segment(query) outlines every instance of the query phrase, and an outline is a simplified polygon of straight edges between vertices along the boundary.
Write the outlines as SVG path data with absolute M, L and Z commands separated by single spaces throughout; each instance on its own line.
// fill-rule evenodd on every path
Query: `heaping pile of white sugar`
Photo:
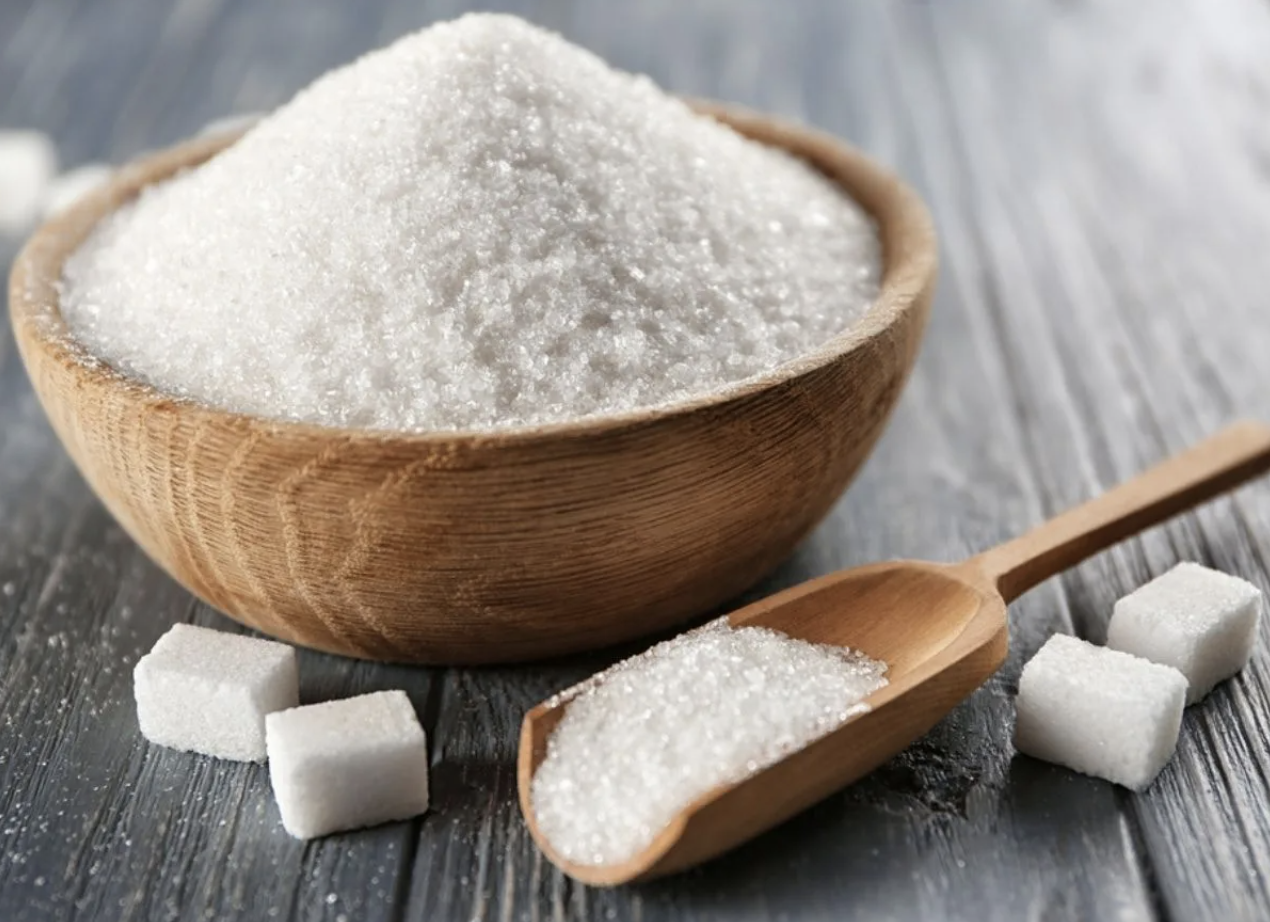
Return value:
M 545 422 L 679 401 L 772 369 L 848 328 L 877 296 L 880 258 L 875 228 L 860 208 L 812 169 L 692 112 L 644 78 L 614 71 L 593 55 L 511 16 L 472 15 L 413 34 L 320 79 L 208 164 L 160 186 L 104 224 L 66 266 L 62 310 L 75 336 L 94 354 L 166 391 L 241 412 L 339 426 L 411 430 L 478 429 Z
M 632 857 L 649 845 L 672 818 L 702 795 L 723 784 L 739 781 L 805 746 L 869 708 L 861 701 L 886 684 L 885 664 L 844 648 L 808 643 L 765 628 L 732 628 L 722 619 L 651 648 L 592 679 L 571 702 L 548 742 L 548 752 L 532 780 L 532 806 L 540 831 L 564 858 L 583 865 L 617 864 Z

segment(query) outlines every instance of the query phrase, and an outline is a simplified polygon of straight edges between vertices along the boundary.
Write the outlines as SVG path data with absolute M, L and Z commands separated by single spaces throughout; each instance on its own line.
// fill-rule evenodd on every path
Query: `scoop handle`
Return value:
M 980 554 L 969 562 L 988 575 L 1008 603 L 1044 580 L 1071 567 L 1095 553 L 1231 489 L 1270 470 L 1270 425 L 1254 421 L 1243 421 L 1231 425 L 1192 448 L 1165 461 L 1100 496 L 1062 514 L 1015 539 Z

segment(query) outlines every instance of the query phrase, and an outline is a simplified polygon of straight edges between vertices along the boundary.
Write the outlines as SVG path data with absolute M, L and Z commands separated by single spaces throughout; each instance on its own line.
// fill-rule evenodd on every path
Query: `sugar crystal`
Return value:
M 664 404 L 720 389 L 775 368 L 849 328 L 878 295 L 881 249 L 870 217 L 829 180 L 794 157 L 750 140 L 689 108 L 642 77 L 615 71 L 589 52 L 511 16 L 475 13 L 424 30 L 326 75 L 252 127 L 240 141 L 204 165 L 153 188 L 105 221 L 66 265 L 61 308 L 72 331 L 93 354 L 169 393 L 245 413 L 336 426 L 404 430 L 480 429 L 535 424 Z
M 1254 649 L 1262 604 L 1261 590 L 1245 580 L 1190 562 L 1184 562 L 1116 602 L 1108 630 L 1107 646 L 1179 669 L 1188 680 L 1188 704 L 1204 698 L 1217 683 L 1234 675 L 1248 663 Z
M 1175 669 L 1119 651 L 1102 648 L 1068 635 L 1053 635 L 1023 669 L 1016 701 L 1015 745 L 1019 752 L 1138 790 L 1146 788 L 1172 756 L 1178 739 L 1187 688 L 1186 678 Z
M 139 661 L 134 670 L 134 686 L 139 726 L 146 739 L 163 746 L 232 760 L 263 761 L 266 756 L 265 719 L 268 713 L 298 705 L 298 679 L 294 648 L 282 643 L 185 624 L 176 624 L 158 640 L 152 650 Z
M 378 692 L 275 712 L 266 718 L 270 776 L 284 828 L 296 838 L 308 838 L 414 816 L 428 808 L 428 759 L 425 735 L 409 699 L 402 690 Z M 338 895 L 331 893 L 326 902 L 334 903 Z
M 578 688 L 548 742 L 548 752 L 532 780 L 532 803 L 538 827 L 559 853 L 580 865 L 619 864 L 649 845 L 670 820 L 697 798 L 722 785 L 737 782 L 805 746 L 869 709 L 862 701 L 885 684 L 885 664 L 846 648 L 804 642 L 770 629 L 752 627 L 732 628 L 724 618 L 658 645 L 611 668 Z

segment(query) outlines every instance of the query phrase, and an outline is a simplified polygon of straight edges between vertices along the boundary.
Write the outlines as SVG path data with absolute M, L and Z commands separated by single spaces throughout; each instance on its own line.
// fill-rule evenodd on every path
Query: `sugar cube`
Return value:
M 261 761 L 266 757 L 265 714 L 298 705 L 298 680 L 294 649 L 285 644 L 178 623 L 160 638 L 152 650 L 137 663 L 134 672 L 134 686 L 140 730 L 149 741 L 165 746 L 232 760 Z
M 1189 681 L 1188 704 L 1205 697 L 1217 683 L 1235 674 L 1248 663 L 1255 643 L 1262 604 L 1261 590 L 1245 580 L 1186 561 L 1116 602 L 1108 632 L 1107 646 L 1179 669 Z
M 426 810 L 429 804 L 427 741 L 409 699 L 403 691 L 385 691 L 273 713 L 266 718 L 270 777 L 285 829 L 295 837 L 305 839 L 414 816 Z
M 57 171 L 57 152 L 52 140 L 44 134 L 34 131 L 0 131 L 0 235 L 20 236 L 30 230 L 39 217 L 46 190 Z
M 1175 751 L 1186 694 L 1186 679 L 1178 670 L 1064 635 L 1054 635 L 1023 669 L 1016 704 L 1015 746 L 1020 752 L 1139 790 L 1148 786 Z
M 111 178 L 112 168 L 106 164 L 91 163 L 83 165 L 58 176 L 48 185 L 42 204 L 42 213 L 46 219 L 66 210 L 90 193 L 106 183 Z

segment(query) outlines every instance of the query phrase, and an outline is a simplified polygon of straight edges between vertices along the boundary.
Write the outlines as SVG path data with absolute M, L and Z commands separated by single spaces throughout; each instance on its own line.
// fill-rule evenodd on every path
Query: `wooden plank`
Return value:
M 1270 376 L 1259 357 L 1270 335 L 1260 294 L 1265 266 L 1253 248 L 1267 233 L 1267 179 L 1254 158 L 1266 135 L 1253 116 L 1270 75 L 1270 16 L 1263 3 L 1174 4 L 1147 22 L 1111 5 L 1069 8 L 1051 30 L 1006 3 L 981 4 L 973 18 L 934 13 L 948 103 L 959 125 L 969 200 L 995 277 L 996 323 L 1007 352 L 1016 357 L 1019 413 L 1051 503 L 1057 507 L 1128 475 L 1153 456 L 1182 447 L 1238 414 L 1270 416 Z M 1266 657 L 1261 652 L 1246 673 L 1188 712 L 1178 757 L 1146 795 L 1123 798 L 1149 856 L 1166 915 L 1171 918 L 1262 919 L 1270 899 L 1263 871 L 1270 863 L 1270 790 L 1267 786 Z M 1182 558 L 1206 561 L 1267 586 L 1269 487 L 1263 482 L 1093 562 L 1064 579 L 1082 633 L 1101 640 L 1113 599 Z M 1069 113 L 1061 126 L 1046 122 L 1057 113 Z
M 236 631 L 230 622 L 193 601 L 141 555 L 90 494 L 44 423 L 18 362 L 6 324 L 0 343 L 0 776 L 0 916 L 6 920 L 65 918 L 168 918 L 337 919 L 390 917 L 409 877 L 417 824 L 403 823 L 310 844 L 290 839 L 280 827 L 264 766 L 221 763 L 149 746 L 137 734 L 131 690 L 131 666 L 173 620 L 185 620 Z M 188 4 L 171 8 L 154 0 L 128 0 L 113 4 L 41 5 L 14 41 L 24 69 L 16 93 L 3 102 L 0 123 L 35 125 L 55 135 L 69 161 L 131 154 L 169 140 L 232 107 L 235 85 L 206 86 L 208 67 L 241 52 L 243 35 L 223 20 L 232 13 L 239 28 L 254 21 L 253 5 Z M 367 664 L 302 652 L 302 700 L 313 701 L 387 687 L 405 688 L 425 716 L 433 712 L 437 672 Z M 299 55 L 290 66 L 275 62 L 271 85 L 279 96 L 301 86 L 321 64 Z M 327 47 L 358 34 L 358 11 L 334 4 L 327 11 Z M 247 44 L 247 53 L 264 60 L 288 31 L 281 17 L 264 30 L 271 47 Z M 32 105 L 50 99 L 75 99 L 75 109 Z M 102 56 L 102 36 L 118 39 Z
M 1266 901 L 1266 662 L 1190 714 L 1180 759 L 1145 798 L 1010 755 L 1011 696 L 1021 663 L 1055 627 L 1097 636 L 1112 598 L 1183 553 L 1214 560 L 1265 584 L 1270 501 L 1264 486 L 1096 561 L 1026 598 L 1013 612 L 1014 651 L 1004 672 L 918 745 L 854 789 L 702 871 L 636 889 L 593 892 L 562 879 L 531 846 L 516 812 L 512 755 L 522 709 L 615 655 L 509 669 L 436 672 L 373 666 L 304 654 L 305 699 L 406 686 L 431 730 L 435 808 L 424 820 L 302 845 L 281 833 L 263 768 L 223 765 L 147 747 L 136 738 L 128 668 L 174 618 L 228 626 L 157 573 L 105 515 L 52 441 L 4 336 L 0 353 L 0 918 L 653 919 L 1020 918 L 1152 918 L 1155 887 L 1167 918 L 1239 918 Z M 915 181 L 935 207 L 944 237 L 945 273 L 925 353 L 891 430 L 844 503 L 762 592 L 842 566 L 890 556 L 958 557 L 1011 534 L 1210 430 L 1237 406 L 1268 416 L 1258 241 L 1266 238 L 1266 134 L 1256 116 L 1267 95 L 1265 10 L 1249 2 L 1191 3 L 1157 16 L 1107 2 L 1015 9 L 1005 0 L 928 5 L 711 3 L 505 3 L 677 91 L 719 96 L 802 117 L 859 141 Z M 263 5 L 237 0 L 54 2 L 3 10 L 20 25 L 1 56 L 1 122 L 51 129 L 76 159 L 125 155 L 179 137 L 215 114 L 276 104 L 321 70 L 426 22 L 462 12 L 463 2 Z
M 744 849 L 692 874 L 616 894 L 577 887 L 542 865 L 515 817 L 511 735 L 519 712 L 542 696 L 522 684 L 543 674 L 454 674 L 444 700 L 438 732 L 438 777 L 475 778 L 487 797 L 477 810 L 466 796 L 455 805 L 464 819 L 445 840 L 446 865 L 481 869 L 461 886 L 420 883 L 420 874 L 436 867 L 434 829 L 425 823 L 407 918 L 715 919 L 839 918 L 844 912 L 900 918 L 1151 918 L 1151 911 L 1132 833 L 1112 789 L 1041 766 L 1010 763 L 1010 679 L 1048 631 L 1067 624 L 1064 602 L 1053 586 L 1024 601 L 1016 614 L 1015 652 L 1005 673 L 920 744 L 870 779 Z M 759 591 L 765 592 L 844 565 L 900 555 L 954 559 L 1039 519 L 1041 505 L 1007 400 L 1009 380 L 982 301 L 980 256 L 964 236 L 960 170 L 937 155 L 952 142 L 922 20 L 858 6 L 838 11 L 825 4 L 793 24 L 770 4 L 732 4 L 707 11 L 625 5 L 617 12 L 588 3 L 559 28 L 621 65 L 642 68 L 676 91 L 722 95 L 750 104 L 791 110 L 857 141 L 895 163 L 924 189 L 945 216 L 950 262 L 921 364 L 894 424 L 856 486 L 812 540 Z M 461 716 L 477 703 L 485 721 L 502 725 L 508 737 L 492 761 Z M 776 65 L 802 47 L 816 50 L 803 58 L 814 79 Z M 744 50 L 773 35 L 780 57 Z M 458 830 L 482 828 L 475 840 Z

